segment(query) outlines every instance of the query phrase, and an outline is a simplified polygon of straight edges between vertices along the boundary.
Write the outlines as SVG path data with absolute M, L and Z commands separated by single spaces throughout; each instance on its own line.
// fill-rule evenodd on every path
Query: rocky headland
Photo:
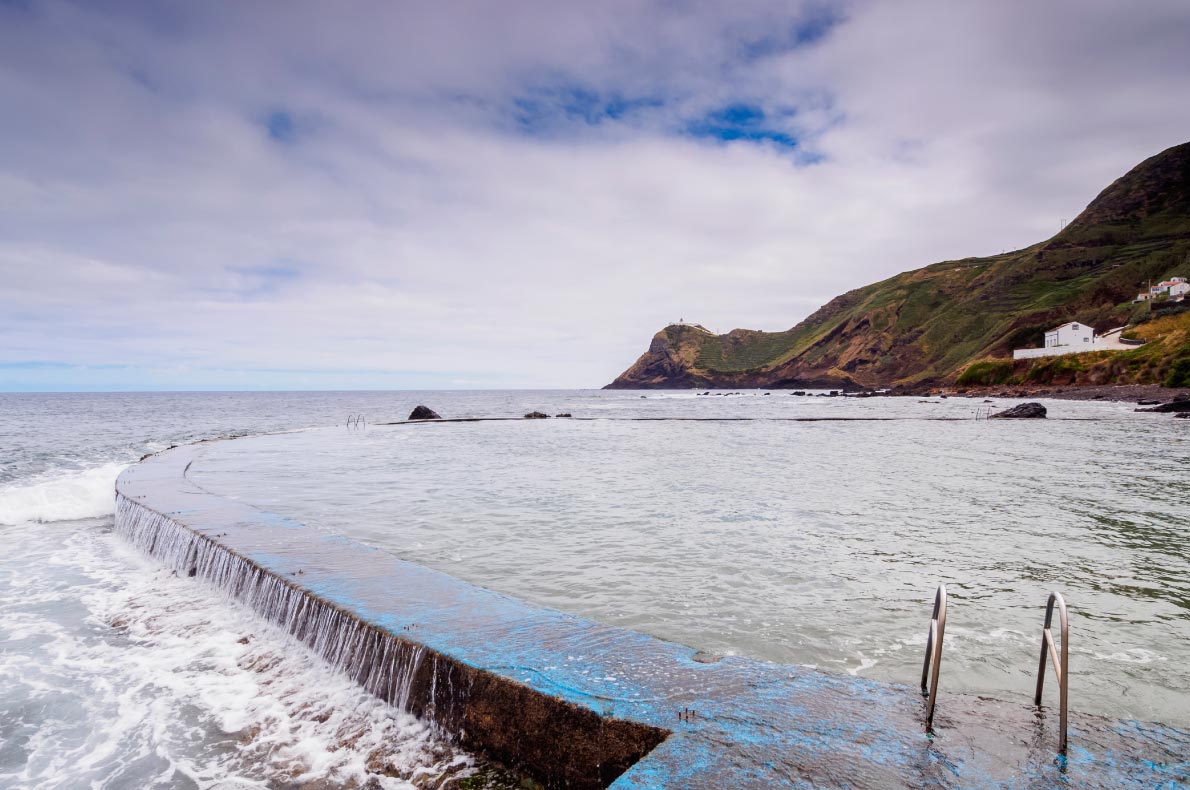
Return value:
M 1142 283 L 1190 273 L 1190 142 L 1169 149 L 1145 161 L 1105 189 L 1075 220 L 1054 237 L 1027 248 L 985 258 L 968 258 L 933 264 L 841 295 L 792 328 L 778 333 L 741 329 L 718 335 L 696 325 L 679 323 L 665 327 L 654 336 L 646 352 L 607 388 L 897 388 L 914 391 L 945 387 L 1067 390 L 1112 385 L 1190 387 L 1190 302 L 1132 303 Z M 1147 342 L 1131 351 L 1106 351 L 1038 359 L 1012 360 L 1012 349 L 1041 345 L 1046 330 L 1072 319 L 1101 330 L 1130 326 L 1129 335 Z

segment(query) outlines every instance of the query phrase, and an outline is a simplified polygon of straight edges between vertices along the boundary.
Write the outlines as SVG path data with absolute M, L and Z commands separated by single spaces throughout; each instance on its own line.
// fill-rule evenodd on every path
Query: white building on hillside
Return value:
M 1069 322 L 1045 332 L 1045 344 L 1043 348 L 1034 348 L 1014 349 L 1013 359 L 1035 358 L 1104 350 L 1126 350 L 1135 347 L 1121 342 L 1120 338 L 1124 327 L 1120 327 L 1100 335 L 1091 326 L 1074 322 Z
M 1148 292 L 1142 292 L 1132 302 L 1136 303 L 1154 299 L 1162 294 L 1168 294 L 1169 298 L 1180 301 L 1184 298 L 1186 293 L 1190 292 L 1190 284 L 1186 277 L 1172 277 L 1172 278 L 1150 286 Z
M 1065 346 L 1088 346 L 1094 343 L 1096 335 L 1095 331 L 1091 326 L 1074 322 L 1069 322 L 1045 333 L 1045 348 L 1051 348 Z M 1088 347 L 1081 350 L 1090 350 Z

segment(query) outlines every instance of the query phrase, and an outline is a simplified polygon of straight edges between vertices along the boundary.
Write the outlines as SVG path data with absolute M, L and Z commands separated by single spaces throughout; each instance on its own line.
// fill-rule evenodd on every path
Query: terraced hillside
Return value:
M 1178 275 L 1190 276 L 1190 142 L 1169 149 L 1145 161 L 1109 186 L 1064 231 L 1031 247 L 1001 255 L 936 263 L 841 295 L 786 332 L 766 332 L 738 329 L 719 336 L 688 325 L 670 325 L 656 334 L 647 352 L 608 387 L 613 388 L 859 386 L 928 385 L 954 382 L 967 366 L 981 360 L 1011 357 L 1011 348 L 1041 344 L 1045 330 L 1070 319 L 1089 324 L 1101 331 L 1147 319 L 1149 307 L 1130 303 L 1143 283 Z M 1156 377 L 1173 361 L 1148 366 Z

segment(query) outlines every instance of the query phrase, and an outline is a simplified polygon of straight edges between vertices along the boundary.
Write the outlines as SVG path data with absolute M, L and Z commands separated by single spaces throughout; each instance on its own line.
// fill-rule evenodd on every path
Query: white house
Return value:
M 1170 292 L 1173 288 L 1187 283 L 1187 278 L 1181 277 L 1173 277 L 1150 287 L 1150 292 L 1153 296 L 1163 293 Z
M 1190 293 L 1190 283 L 1187 283 L 1184 278 L 1174 278 L 1181 280 L 1170 285 L 1168 291 L 1170 299 L 1183 299 L 1187 293 Z
M 1125 350 L 1133 347 L 1119 341 L 1124 327 L 1116 328 L 1100 336 L 1091 326 L 1074 322 L 1069 322 L 1045 332 L 1045 346 L 1041 348 L 1014 349 L 1013 359 L 1035 358 L 1104 350 Z
M 1065 346 L 1088 346 L 1094 342 L 1096 335 L 1095 330 L 1090 326 L 1073 322 L 1069 322 L 1045 333 L 1045 348 L 1051 348 Z

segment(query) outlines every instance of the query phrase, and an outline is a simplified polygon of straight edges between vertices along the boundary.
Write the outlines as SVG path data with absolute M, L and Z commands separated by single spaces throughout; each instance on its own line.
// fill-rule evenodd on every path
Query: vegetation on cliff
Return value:
M 1138 383 L 1162 383 L 1177 367 L 1180 346 L 1158 343 L 1137 351 L 1112 354 L 1120 362 L 1035 360 L 1023 373 L 1011 361 L 1011 348 L 1041 344 L 1044 331 L 1070 319 L 1104 330 L 1148 320 L 1150 307 L 1130 301 L 1145 283 L 1179 275 L 1190 276 L 1190 147 L 1190 142 L 1167 150 L 1143 162 L 1104 190 L 1075 220 L 1053 238 L 1024 249 L 991 257 L 942 262 L 898 275 L 839 296 L 787 332 L 766 332 L 738 329 L 721 336 L 692 325 L 669 325 L 655 336 L 648 351 L 609 387 L 866 386 L 950 384 L 967 375 L 967 383 L 993 383 L 1024 375 L 1042 377 L 1074 365 Z

